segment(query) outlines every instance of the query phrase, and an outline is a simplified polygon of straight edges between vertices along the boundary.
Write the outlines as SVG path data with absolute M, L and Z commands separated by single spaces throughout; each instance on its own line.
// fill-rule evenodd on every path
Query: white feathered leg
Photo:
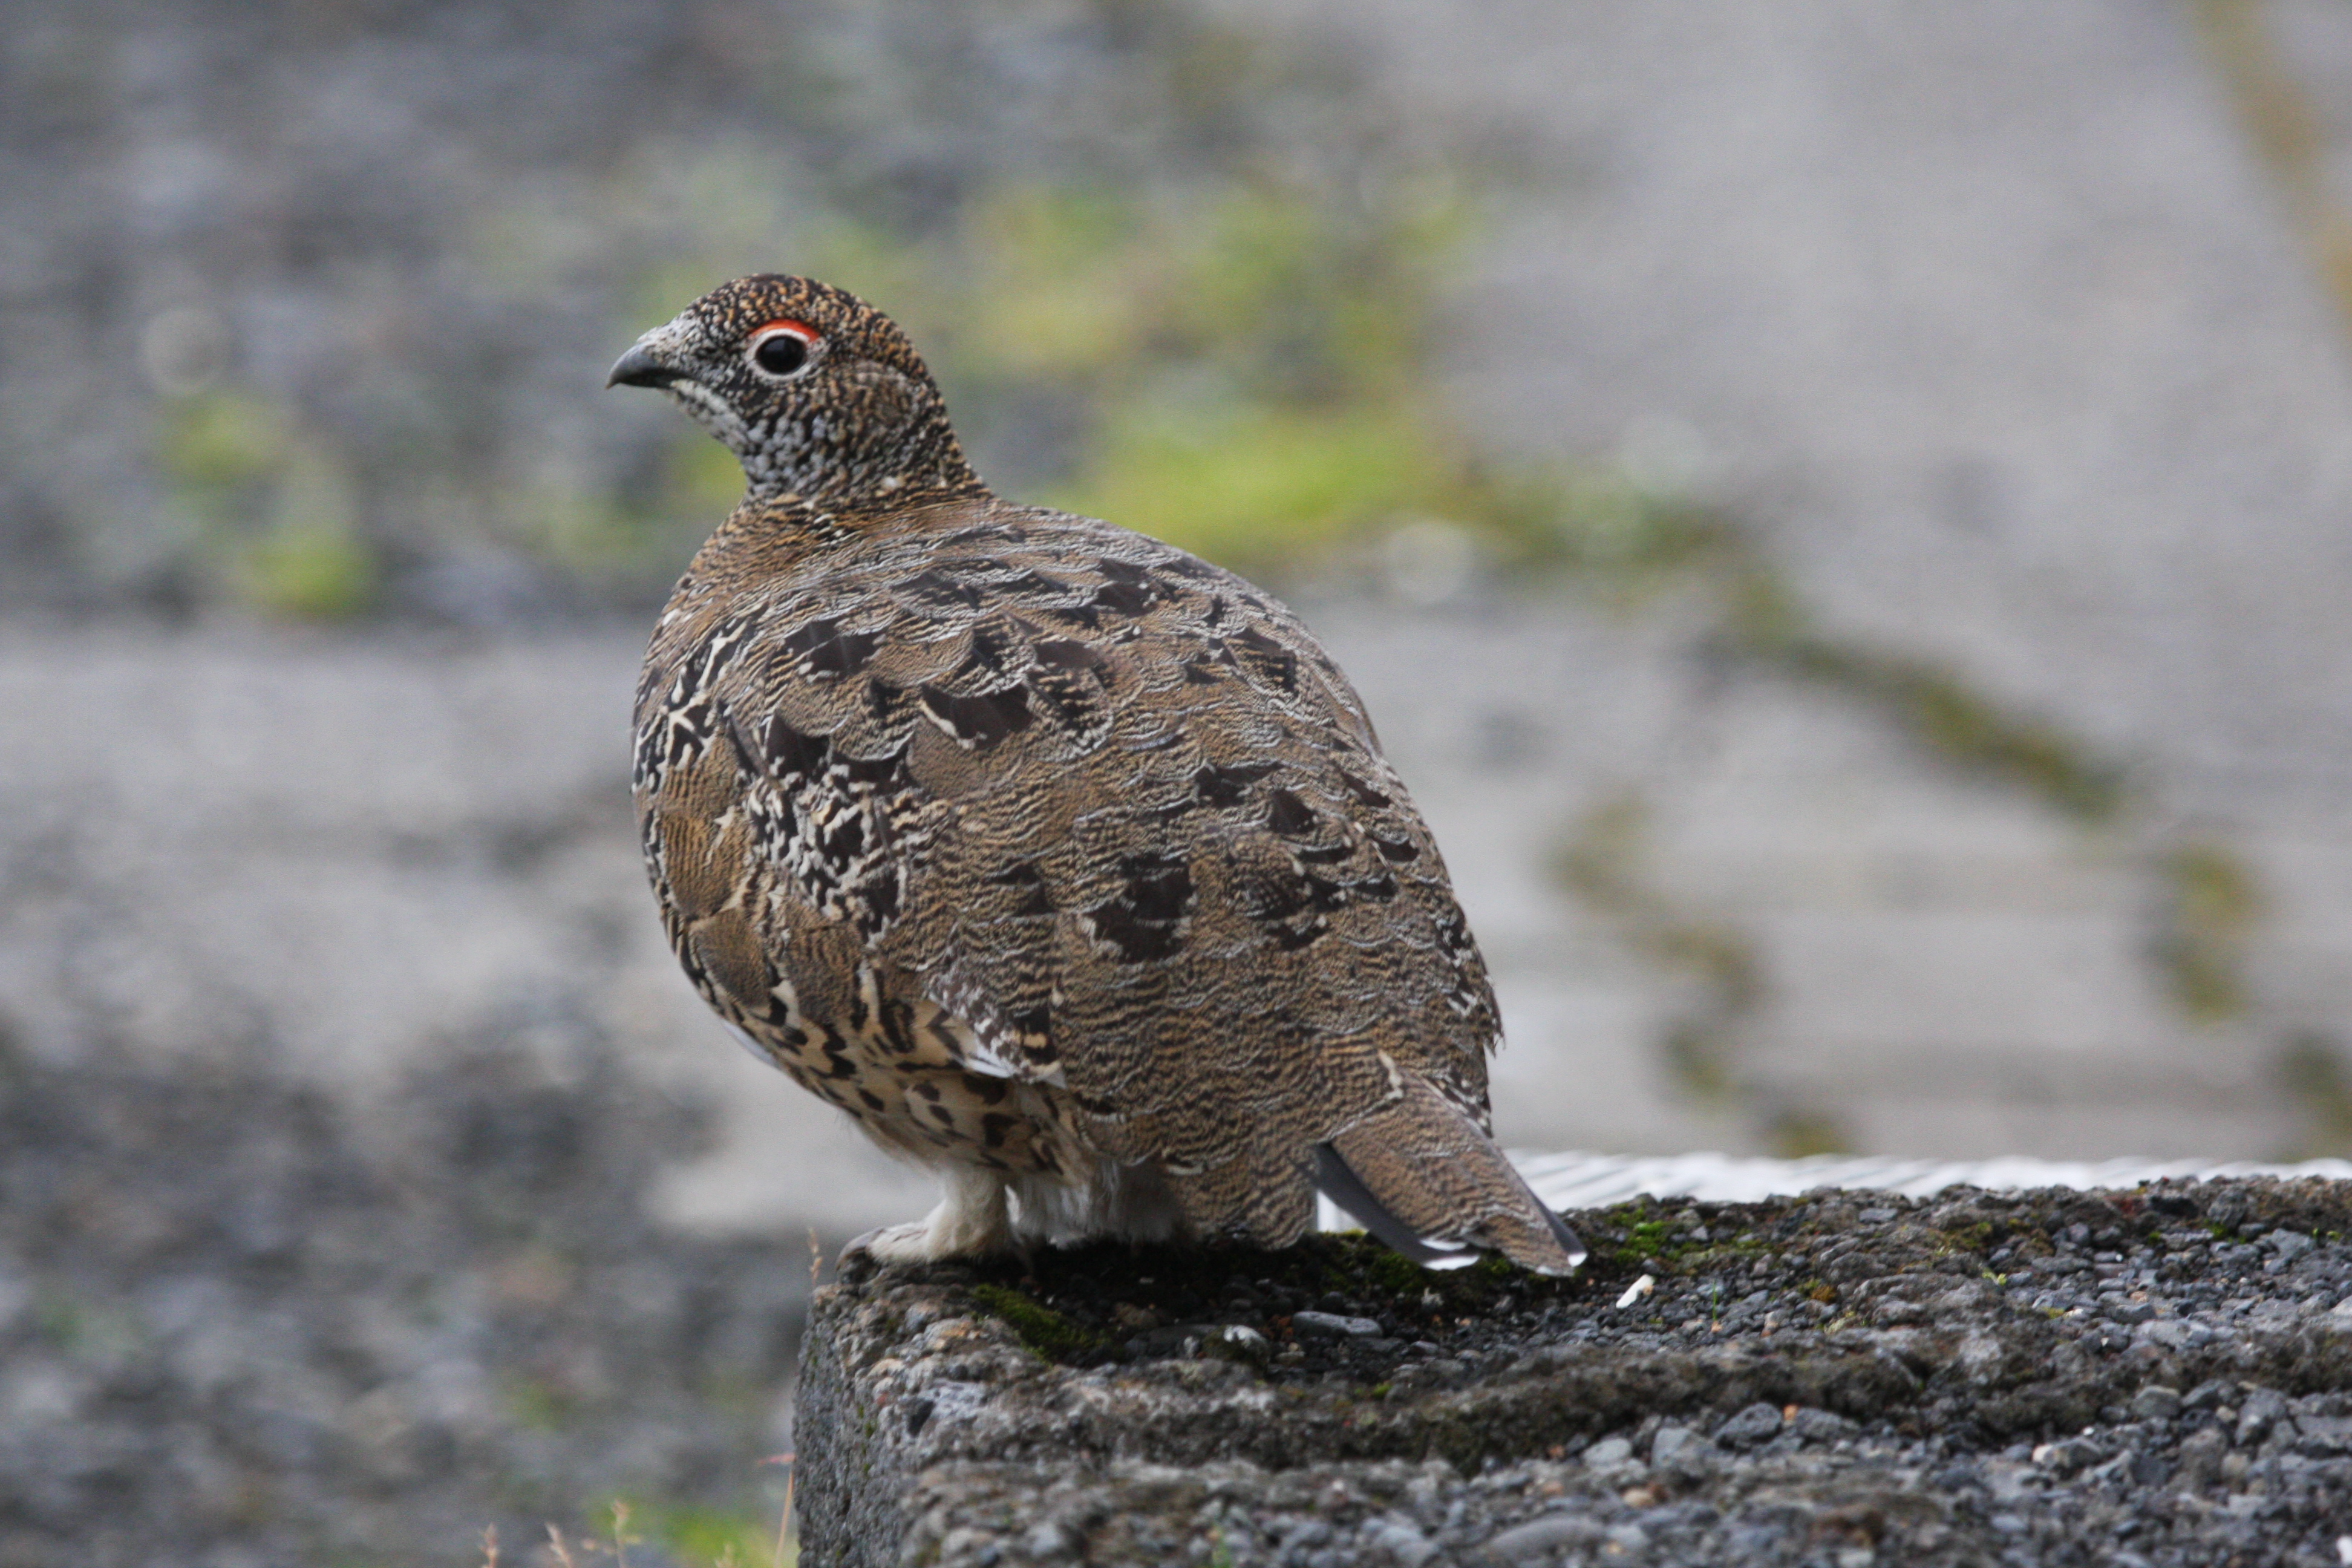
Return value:
M 844 1250 L 843 1261 L 862 1254 L 881 1264 L 920 1263 L 952 1258 L 1002 1254 L 1015 1250 L 1006 1196 L 1007 1184 L 1003 1173 L 958 1163 L 942 1168 L 943 1200 L 924 1220 L 872 1230 L 852 1241 Z

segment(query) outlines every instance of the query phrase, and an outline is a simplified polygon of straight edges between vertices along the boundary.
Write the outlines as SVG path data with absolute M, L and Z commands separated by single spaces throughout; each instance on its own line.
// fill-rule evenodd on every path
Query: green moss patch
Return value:
M 1007 1323 L 1031 1350 L 1049 1360 L 1066 1362 L 1083 1357 L 1102 1348 L 1106 1336 L 1087 1329 L 1009 1286 L 984 1283 L 973 1287 L 971 1294 L 983 1310 Z

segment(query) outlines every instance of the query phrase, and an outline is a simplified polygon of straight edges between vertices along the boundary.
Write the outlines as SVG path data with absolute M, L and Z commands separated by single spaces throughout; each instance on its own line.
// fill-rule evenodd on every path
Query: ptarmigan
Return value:
M 1231 1237 L 1286 1247 L 1312 1225 L 1318 1186 L 1399 1251 L 1427 1263 L 1465 1261 L 1486 1248 L 1548 1273 L 1572 1270 L 1584 1249 L 1507 1163 L 1489 1136 L 1486 1059 L 1499 1033 L 1488 976 L 1433 843 L 1339 668 L 1286 608 L 1233 574 L 1111 523 L 1001 500 L 967 465 L 934 379 L 897 325 L 852 295 L 805 279 L 762 275 L 723 285 L 635 342 L 609 383 L 664 389 L 742 460 L 749 493 L 695 557 L 657 624 L 635 702 L 635 793 L 666 931 L 694 984 L 751 1048 L 849 1113 L 879 1143 L 940 1168 L 947 1195 L 929 1217 L 853 1243 L 884 1263 L 992 1252 L 1035 1238 Z

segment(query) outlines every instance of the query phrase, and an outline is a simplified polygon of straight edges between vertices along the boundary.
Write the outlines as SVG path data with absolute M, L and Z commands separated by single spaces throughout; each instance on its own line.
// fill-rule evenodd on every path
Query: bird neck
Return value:
M 798 489 L 785 479 L 752 480 L 741 502 L 706 544 L 706 553 L 730 556 L 746 550 L 771 569 L 806 553 L 845 540 L 895 517 L 945 503 L 985 503 L 995 494 L 968 464 L 950 435 L 940 460 L 920 465 L 898 463 L 864 470 L 864 484 L 828 476 L 829 483 L 808 479 Z
M 933 405 L 880 442 L 842 445 L 841 437 L 856 431 L 854 422 L 845 432 L 820 417 L 772 426 L 755 445 L 738 448 L 748 482 L 745 507 L 777 512 L 809 512 L 843 520 L 878 515 L 944 500 L 982 499 L 991 493 L 966 458 L 944 409 Z

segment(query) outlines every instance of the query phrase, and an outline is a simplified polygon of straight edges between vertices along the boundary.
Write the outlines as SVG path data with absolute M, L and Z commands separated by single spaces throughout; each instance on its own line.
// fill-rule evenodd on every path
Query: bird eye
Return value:
M 753 366 L 765 374 L 780 379 L 789 378 L 809 366 L 816 336 L 813 330 L 797 321 L 777 321 L 760 328 L 751 338 L 747 353 Z

